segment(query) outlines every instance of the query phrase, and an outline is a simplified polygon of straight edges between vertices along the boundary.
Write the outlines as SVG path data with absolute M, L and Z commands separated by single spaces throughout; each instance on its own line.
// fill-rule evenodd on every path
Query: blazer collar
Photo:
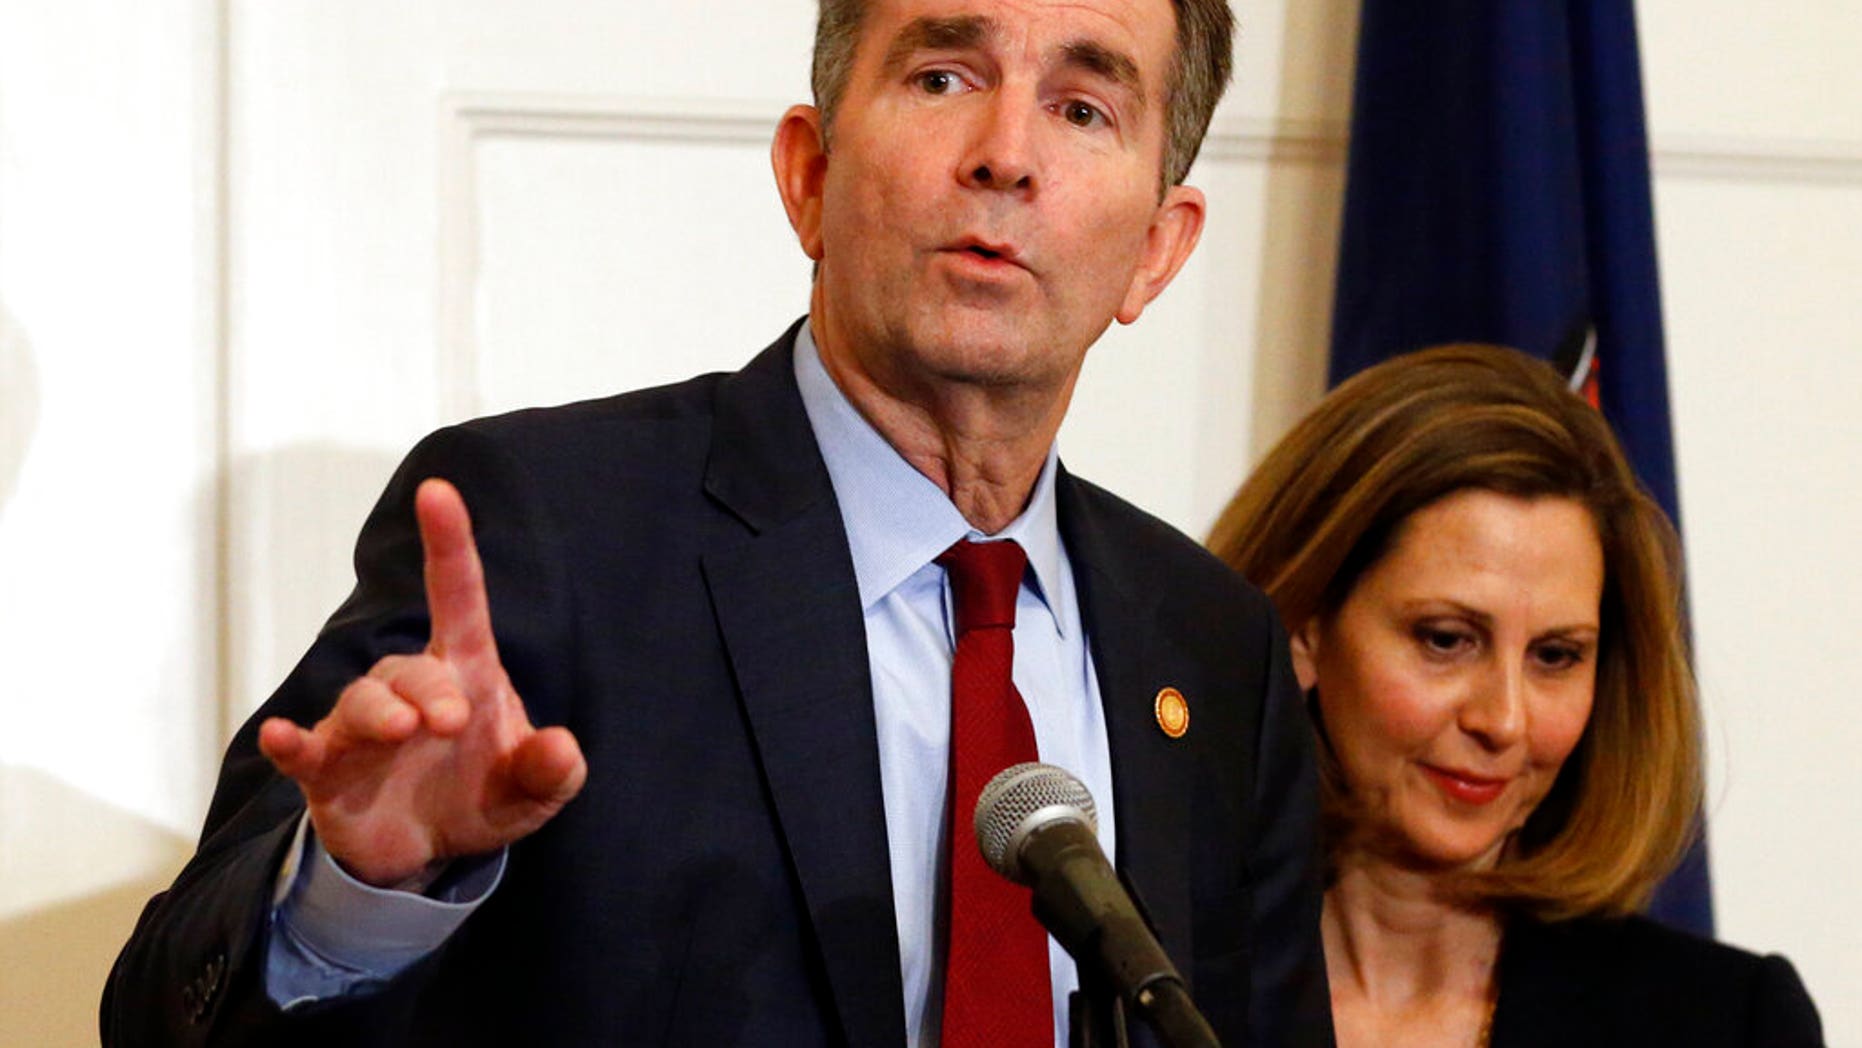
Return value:
M 1498 968 L 1498 995 L 1491 1033 L 1492 1046 L 1524 1046 L 1604 1043 L 1610 1039 L 1607 1030 L 1598 1028 L 1600 1012 L 1597 957 L 1609 957 L 1614 946 L 1600 929 L 1610 929 L 1611 924 L 1580 919 L 1548 925 L 1521 916 L 1506 922 Z
M 819 949 L 826 978 L 848 1044 L 904 1044 L 902 989 L 864 623 L 844 527 L 792 373 L 793 328 L 741 371 L 723 380 L 716 395 L 714 440 L 704 480 L 706 493 L 749 528 L 744 540 L 712 550 L 704 556 L 704 574 L 771 798 Z
M 824 500 L 833 501 L 832 487 L 794 381 L 792 358 L 794 337 L 806 318 L 799 320 L 740 371 L 726 377 L 718 387 L 715 404 L 714 438 L 705 472 L 706 493 L 759 534 L 790 519 Z
M 1080 603 L 1105 708 L 1118 832 L 1118 866 L 1169 954 L 1186 968 L 1192 945 L 1190 884 L 1192 756 L 1183 744 L 1163 734 L 1155 718 L 1158 691 L 1175 683 L 1173 669 L 1181 666 L 1181 656 L 1158 622 L 1162 594 L 1140 544 L 1108 517 L 1104 494 L 1062 470 L 1057 483 L 1060 525 L 1079 587 Z

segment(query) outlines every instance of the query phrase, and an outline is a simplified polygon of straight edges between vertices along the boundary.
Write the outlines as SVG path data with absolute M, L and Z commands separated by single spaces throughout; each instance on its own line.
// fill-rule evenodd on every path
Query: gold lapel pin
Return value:
M 1165 735 L 1173 739 L 1180 739 L 1186 734 L 1189 726 L 1189 709 L 1187 701 L 1181 692 L 1173 687 L 1165 687 L 1158 692 L 1154 704 L 1154 712 L 1158 725 Z

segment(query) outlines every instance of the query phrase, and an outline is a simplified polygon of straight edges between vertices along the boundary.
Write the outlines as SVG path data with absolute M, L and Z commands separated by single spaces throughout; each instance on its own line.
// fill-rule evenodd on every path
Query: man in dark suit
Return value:
M 809 316 L 736 375 L 443 429 L 409 454 L 357 542 L 358 586 L 293 673 L 232 743 L 198 853 L 169 891 L 151 902 L 105 989 L 105 1043 L 799 1044 L 993 1043 L 988 1029 L 956 1035 L 937 1006 L 998 974 L 947 963 L 951 868 L 971 797 L 950 797 L 952 626 L 941 550 L 958 540 L 1014 539 L 1027 553 L 1015 601 L 1013 676 L 1041 754 L 1096 785 L 1115 853 L 1212 1023 L 1229 1043 L 1328 1043 L 1330 1031 L 1319 943 L 1311 747 L 1272 610 L 1188 540 L 1060 468 L 1052 444 L 1086 351 L 1113 318 L 1129 324 L 1181 268 L 1202 228 L 1202 195 L 1180 183 L 1228 71 L 1228 12 L 1221 0 L 825 0 L 817 40 L 816 99 L 785 114 L 771 152 L 779 189 L 802 246 L 818 267 Z M 1054 952 L 1038 1038 L 1064 1044 L 1072 966 Z

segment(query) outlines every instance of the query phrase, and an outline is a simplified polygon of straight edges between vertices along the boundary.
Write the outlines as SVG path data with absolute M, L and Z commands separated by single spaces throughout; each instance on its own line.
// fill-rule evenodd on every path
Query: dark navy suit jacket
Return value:
M 286 681 L 231 743 L 198 852 L 169 891 L 149 903 L 107 986 L 101 1015 L 105 1044 L 902 1045 L 906 1036 L 864 624 L 842 520 L 793 379 L 791 331 L 741 371 L 602 400 L 475 421 L 435 433 L 411 452 L 367 521 L 356 548 L 357 586 Z M 1319 942 L 1313 747 L 1269 603 L 1177 532 L 1091 485 L 1062 474 L 1056 496 L 1106 708 L 1121 861 L 1224 1043 L 1330 1043 L 1329 1011 Z M 443 947 L 378 991 L 281 1015 L 263 992 L 264 934 L 272 882 L 304 802 L 255 750 L 257 724 L 268 715 L 314 723 L 346 684 L 386 653 L 419 650 L 428 636 L 412 490 L 427 475 L 455 482 L 473 513 L 501 654 L 536 723 L 568 725 L 589 759 L 587 788 L 550 825 L 512 847 L 504 883 Z M 1189 733 L 1172 740 L 1156 724 L 1154 697 L 1169 685 L 1189 698 Z

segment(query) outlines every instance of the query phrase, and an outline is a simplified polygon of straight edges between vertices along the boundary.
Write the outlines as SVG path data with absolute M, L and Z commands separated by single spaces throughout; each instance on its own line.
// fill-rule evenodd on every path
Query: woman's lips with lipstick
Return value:
M 1502 778 L 1490 778 L 1473 775 L 1469 773 L 1423 765 L 1423 770 L 1442 792 L 1452 799 L 1471 805 L 1485 805 L 1495 800 L 1504 792 L 1509 780 Z

